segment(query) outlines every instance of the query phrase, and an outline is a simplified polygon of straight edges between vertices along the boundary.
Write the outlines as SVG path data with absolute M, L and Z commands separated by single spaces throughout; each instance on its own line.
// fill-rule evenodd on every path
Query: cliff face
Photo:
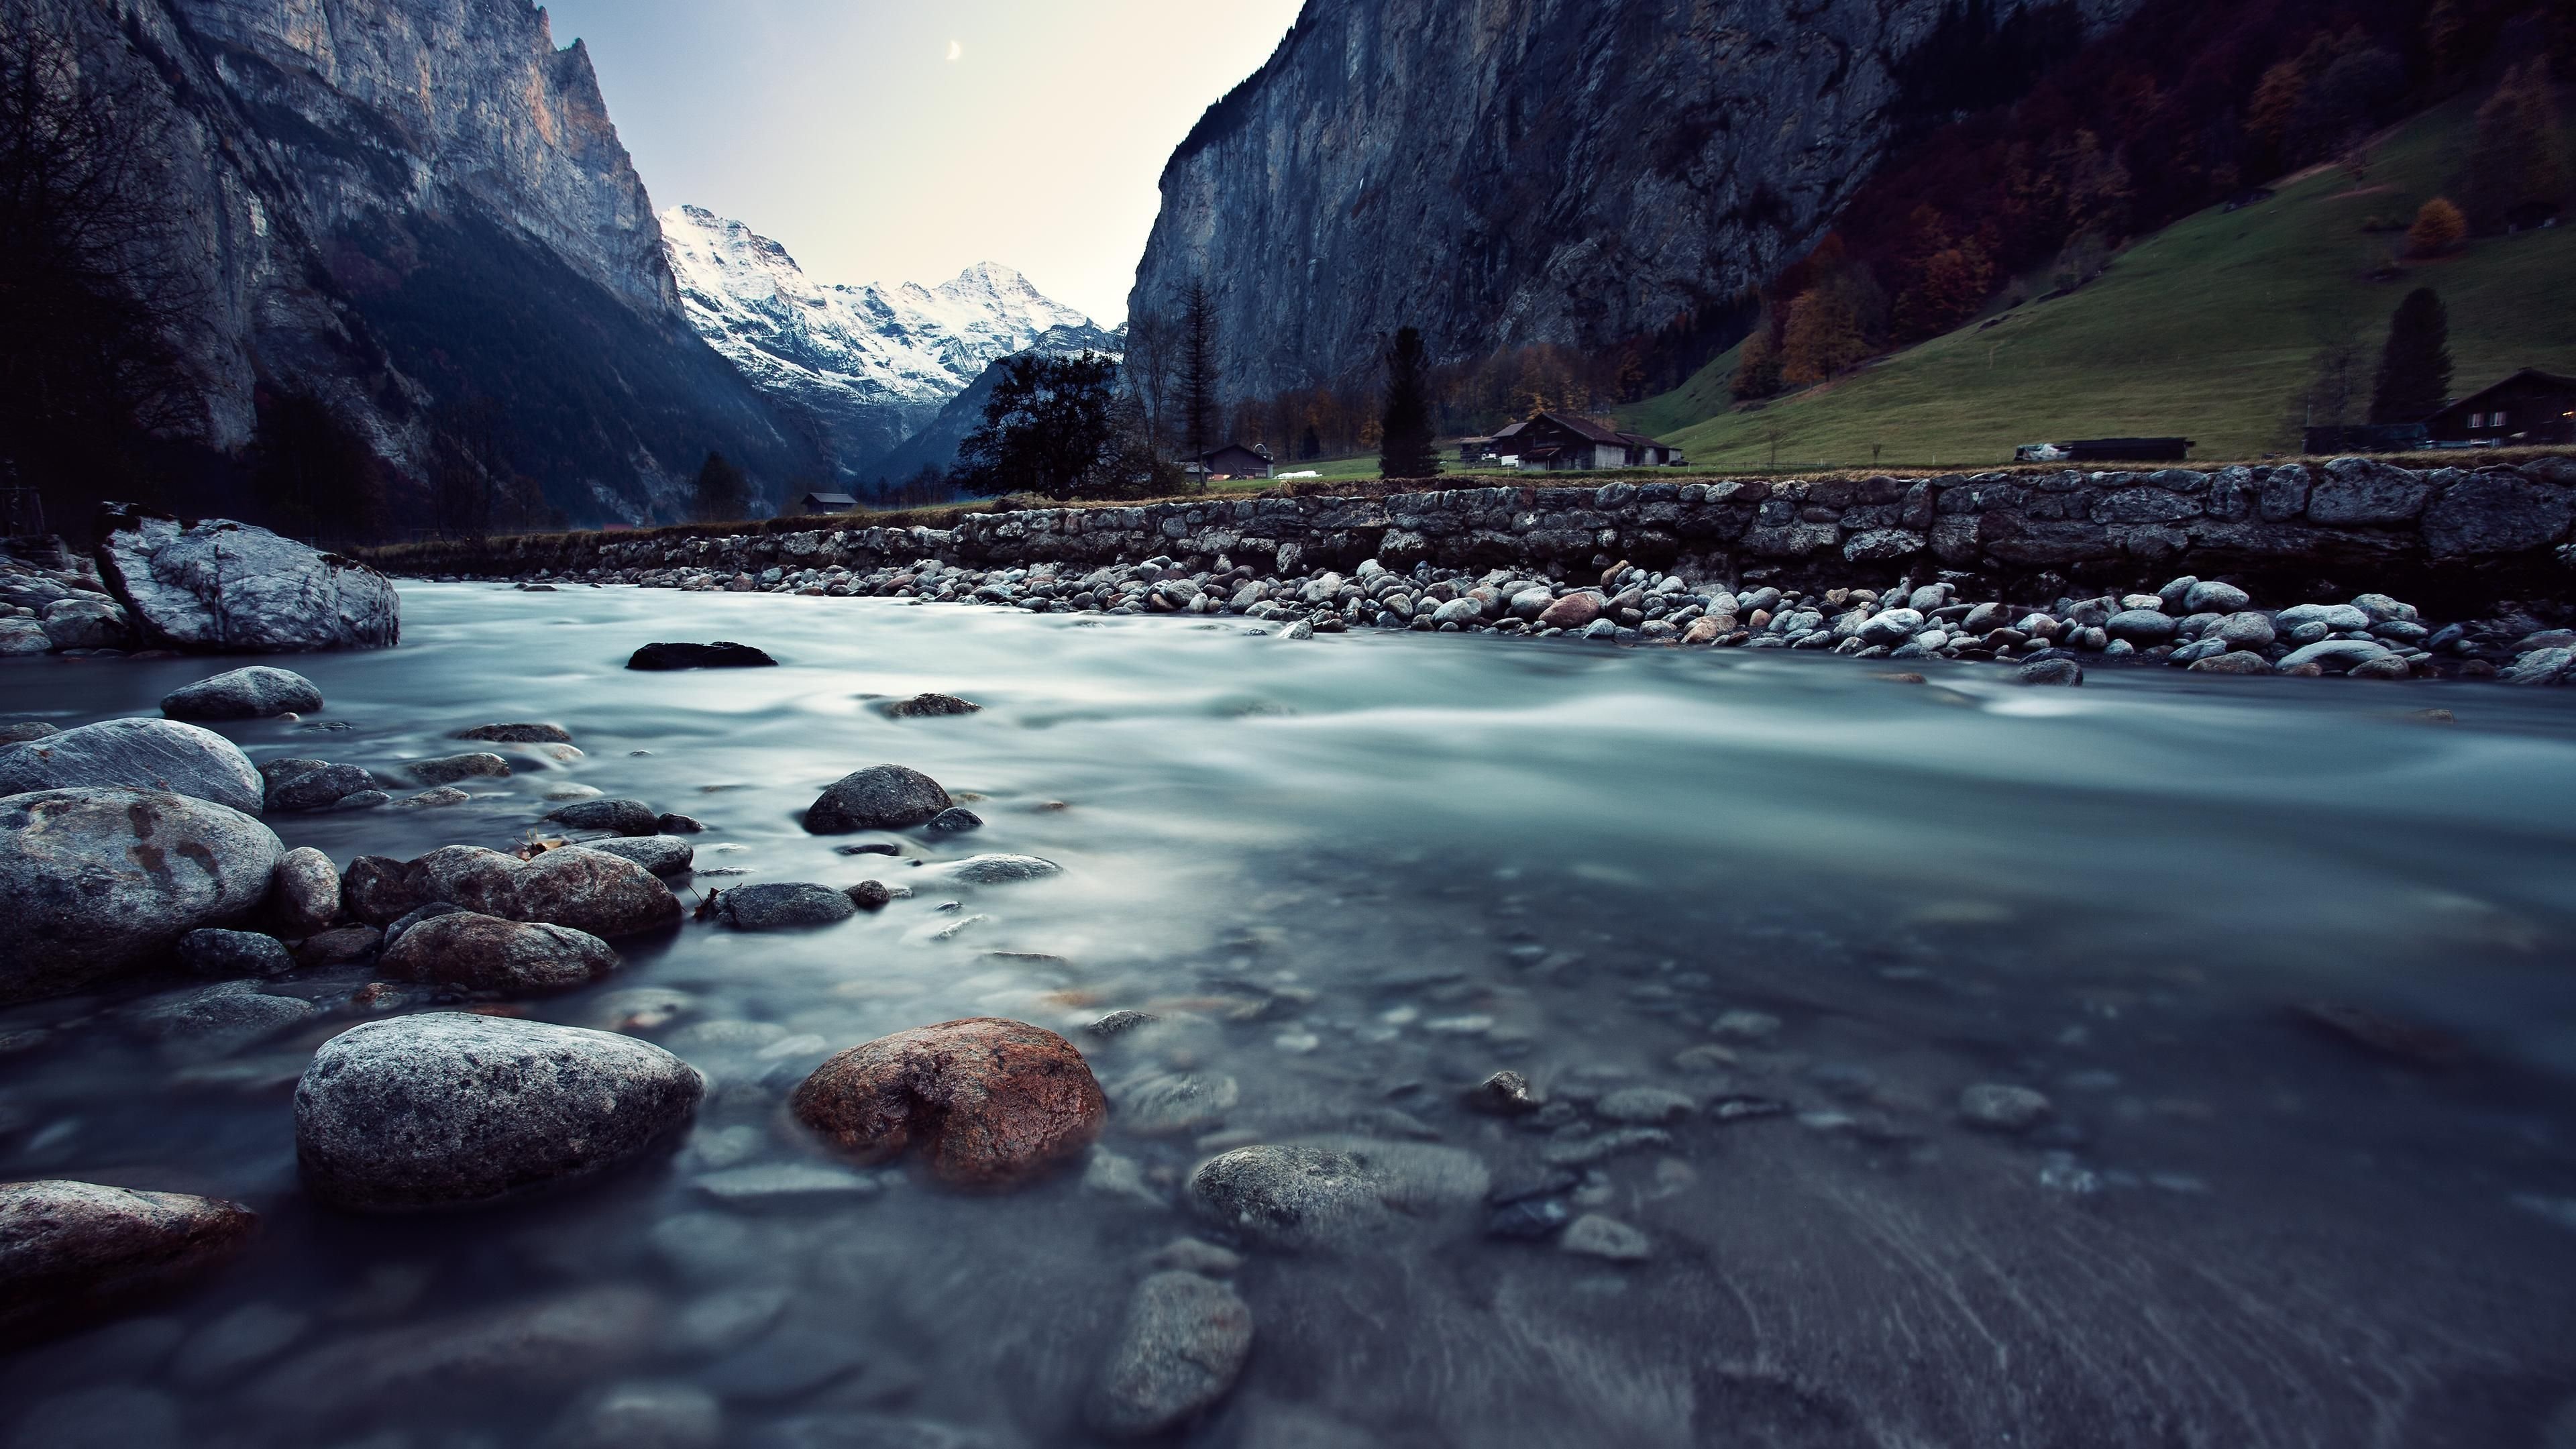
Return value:
M 1416 324 L 1442 361 L 1540 341 L 1597 347 L 1645 334 L 1762 281 L 1813 243 L 1881 156 L 1903 102 L 1904 59 L 1942 23 L 1946 0 L 1312 0 L 1264 68 L 1208 112 L 1165 168 L 1161 208 L 1130 300 L 1133 310 L 1165 311 L 1193 277 L 1205 277 L 1219 306 L 1228 389 L 1239 397 L 1350 378 L 1371 369 L 1384 333 Z M 2080 19 L 2090 27 L 2112 20 L 2131 0 L 2080 0 Z M 1998 21 L 2022 8 L 2002 0 Z
M 260 391 L 312 391 L 369 434 L 378 452 L 417 478 L 425 469 L 435 408 L 490 399 L 505 416 L 511 462 L 576 517 L 640 519 L 671 507 L 705 449 L 719 446 L 773 479 L 812 467 L 817 450 L 688 328 L 652 206 L 609 118 L 584 47 L 555 48 L 544 11 L 524 0 L 45 0 L 91 64 L 118 71 L 155 98 L 166 123 L 158 171 L 182 232 L 176 255 L 202 299 L 188 354 L 201 392 L 200 442 L 232 452 L 252 437 Z

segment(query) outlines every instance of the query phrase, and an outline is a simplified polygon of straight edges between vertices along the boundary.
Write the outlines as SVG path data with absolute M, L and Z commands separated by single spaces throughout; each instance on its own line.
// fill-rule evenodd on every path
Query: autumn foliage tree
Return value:
M 2525 207 L 2546 207 L 2562 199 L 2567 179 L 2557 109 L 2546 58 L 2537 57 L 2508 69 L 2494 93 L 2479 107 L 2461 189 L 2467 219 L 2482 233 L 2505 230 Z
M 1782 375 L 1788 385 L 1802 387 L 1822 382 L 1856 365 L 1870 354 L 1863 335 L 1861 315 L 1847 289 L 1827 285 L 1800 294 L 1791 304 L 1783 342 Z
M 2421 207 L 2407 233 L 2407 251 L 2410 256 L 2421 258 L 2439 257 L 2455 250 L 2466 236 L 2467 222 L 2460 209 L 2446 198 L 2436 196 Z

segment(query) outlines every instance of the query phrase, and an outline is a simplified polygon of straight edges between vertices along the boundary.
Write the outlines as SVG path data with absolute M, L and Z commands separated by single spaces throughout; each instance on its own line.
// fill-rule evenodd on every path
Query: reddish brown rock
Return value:
M 141 1301 L 181 1288 L 229 1260 L 246 1244 L 258 1221 L 250 1210 L 232 1202 L 172 1193 L 144 1192 L 72 1181 L 0 1183 L 0 1346 L 31 1342 L 82 1326 Z
M 1535 622 L 1536 627 L 1576 630 L 1587 626 L 1603 614 L 1604 600 L 1599 594 L 1588 591 L 1578 591 L 1556 600 L 1540 613 Z
M 844 1152 L 868 1162 L 891 1158 L 917 1143 L 933 1176 L 956 1187 L 1009 1188 L 1086 1149 L 1099 1136 L 1106 1112 L 1105 1097 L 1080 1053 L 1063 1036 L 1026 1023 L 998 1018 L 971 1018 L 900 1032 L 843 1052 L 820 1066 L 795 1092 L 791 1103 L 797 1118 Z
M 404 933 L 383 958 L 383 969 L 394 977 L 481 990 L 512 992 L 565 990 L 585 985 L 606 976 L 620 964 L 616 952 L 597 936 L 566 926 L 515 921 L 466 911 L 459 911 L 425 920 Z

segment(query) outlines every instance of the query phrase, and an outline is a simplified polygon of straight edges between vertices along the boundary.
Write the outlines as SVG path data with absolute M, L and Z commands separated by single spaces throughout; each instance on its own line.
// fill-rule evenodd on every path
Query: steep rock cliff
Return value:
M 544 11 L 526 0 L 37 0 L 93 65 L 129 78 L 162 114 L 159 177 L 179 233 L 173 252 L 199 297 L 187 355 L 198 388 L 198 442 L 232 453 L 251 439 L 262 392 L 312 391 L 368 434 L 378 452 L 416 478 L 425 474 L 436 408 L 490 398 L 505 416 L 511 462 L 577 518 L 641 518 L 671 510 L 703 451 L 719 446 L 774 479 L 814 467 L 819 450 L 687 327 L 652 205 L 610 121 L 584 47 L 555 48 Z
M 1879 159 L 1906 104 L 1906 62 L 1958 0 L 1311 0 L 1265 67 L 1210 109 L 1170 161 L 1130 311 L 1171 311 L 1190 279 L 1204 277 L 1217 304 L 1227 389 L 1238 397 L 1361 377 L 1394 327 L 1418 325 L 1442 361 L 1540 341 L 1597 347 L 1648 334 L 1759 283 L 1814 242 Z M 2131 0 L 2078 0 L 2084 25 L 2113 20 Z M 2024 7 L 2001 0 L 1998 20 Z

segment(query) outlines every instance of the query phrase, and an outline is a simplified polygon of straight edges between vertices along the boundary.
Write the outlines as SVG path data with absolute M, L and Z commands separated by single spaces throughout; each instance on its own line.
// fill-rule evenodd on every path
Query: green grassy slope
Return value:
M 2194 458 L 2247 458 L 2296 448 L 2289 401 L 2307 382 L 2316 345 L 2332 328 L 2358 322 L 2374 360 L 2391 311 L 2414 285 L 2433 285 L 2449 310 L 2456 393 L 2464 394 L 2525 365 L 2576 373 L 2576 225 L 2474 241 L 2465 254 L 2409 266 L 2403 280 L 2365 281 L 2398 237 L 2361 231 L 2366 216 L 2411 214 L 2456 172 L 2474 101 L 2463 98 L 2400 127 L 2375 148 L 2363 179 L 2338 166 L 2301 174 L 2270 200 L 2236 212 L 2201 212 L 2127 248 L 2100 279 L 2068 297 L 2020 305 L 1989 328 L 1975 323 L 1886 358 L 1857 373 L 1752 410 L 1735 407 L 1726 389 L 1736 357 L 1721 355 L 1683 386 L 1624 411 L 1622 425 L 1685 447 L 1694 469 L 1762 467 L 1776 450 L 1781 466 L 1869 466 L 1876 443 L 1883 464 L 1954 465 L 2008 461 L 2016 443 L 2077 437 L 2182 434 L 2197 440 Z

